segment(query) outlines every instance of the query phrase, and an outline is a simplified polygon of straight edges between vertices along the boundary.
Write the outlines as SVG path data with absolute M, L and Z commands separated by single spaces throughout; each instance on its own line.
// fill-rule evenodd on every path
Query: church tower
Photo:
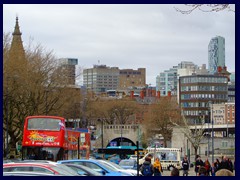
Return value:
M 18 21 L 18 17 L 16 17 L 16 22 L 14 30 L 15 31 L 11 34 L 13 35 L 10 49 L 9 56 L 9 64 L 11 68 L 9 69 L 12 70 L 21 69 L 26 65 L 26 61 L 25 52 L 23 45 L 22 38 L 21 39 L 22 32 L 21 34 Z M 21 68 L 19 67 L 23 67 Z

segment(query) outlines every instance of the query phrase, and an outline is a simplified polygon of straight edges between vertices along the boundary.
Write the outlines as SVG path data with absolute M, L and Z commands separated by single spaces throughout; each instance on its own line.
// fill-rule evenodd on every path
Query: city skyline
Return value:
M 138 4 L 130 5 L 104 4 L 94 5 L 90 4 L 68 5 L 46 4 L 48 5 L 7 4 L 3 4 L 3 31 L 12 33 L 14 29 L 16 15 L 19 17 L 19 22 L 23 43 L 26 46 L 32 37 L 34 43 L 39 43 L 48 50 L 52 50 L 57 58 L 77 58 L 81 68 L 92 68 L 94 64 L 104 64 L 111 67 L 118 67 L 121 69 L 131 69 L 146 68 L 146 80 L 147 84 L 156 85 L 156 78 L 159 73 L 169 69 L 176 65 L 182 61 L 190 61 L 199 66 L 206 63 L 208 69 L 208 45 L 211 39 L 216 36 L 221 36 L 225 38 L 226 58 L 225 63 L 229 72 L 235 72 L 235 13 L 226 11 L 209 13 L 197 11 L 189 15 L 185 15 L 176 11 L 173 7 L 184 8 L 184 5 L 178 4 L 160 4 L 154 5 L 146 4 L 142 5 Z

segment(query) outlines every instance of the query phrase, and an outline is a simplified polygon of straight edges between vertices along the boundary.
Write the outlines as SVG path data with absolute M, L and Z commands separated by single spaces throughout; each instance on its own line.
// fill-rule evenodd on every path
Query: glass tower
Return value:
M 223 68 L 225 65 L 225 39 L 223 37 L 219 36 L 212 38 L 208 46 L 208 65 L 209 73 L 212 74 L 216 73 L 217 71 L 217 67 L 220 66 Z

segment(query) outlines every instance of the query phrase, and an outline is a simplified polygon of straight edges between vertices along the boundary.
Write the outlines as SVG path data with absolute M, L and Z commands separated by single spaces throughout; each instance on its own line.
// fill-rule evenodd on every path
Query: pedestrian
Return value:
M 204 166 L 204 164 L 202 160 L 201 159 L 200 155 L 197 155 L 197 157 L 195 163 L 195 172 L 197 177 L 199 169 L 201 166 Z
M 228 158 L 229 169 L 232 173 L 233 171 L 233 164 L 230 158 Z
M 163 172 L 162 166 L 160 161 L 158 157 L 156 157 L 153 165 L 154 169 L 154 176 L 161 176 Z
M 220 164 L 220 168 L 222 169 L 226 169 L 230 170 L 230 168 L 228 160 L 226 156 L 224 156 Z
M 177 168 L 173 168 L 171 172 L 171 176 L 179 176 L 179 170 Z
M 205 167 L 204 166 L 200 166 L 198 170 L 198 176 L 207 176 L 207 171 Z
M 182 163 L 183 172 L 183 176 L 188 176 L 189 166 L 189 161 L 186 155 L 185 155 L 183 160 Z
M 209 161 L 207 157 L 204 163 L 204 167 L 205 167 L 207 172 L 206 173 L 208 177 L 210 173 L 210 170 L 211 166 Z
M 222 168 L 219 166 L 221 166 L 220 162 L 218 158 L 216 158 L 216 160 L 214 164 L 216 168 L 216 172 L 217 171 Z
M 152 164 L 151 163 L 151 158 L 147 157 L 146 156 L 145 160 L 140 169 L 140 173 L 141 172 L 143 176 L 152 176 L 154 172 L 154 168 Z
M 211 176 L 215 176 L 216 174 L 217 169 L 214 162 L 213 164 L 212 162 L 212 165 L 210 169 L 211 175 Z

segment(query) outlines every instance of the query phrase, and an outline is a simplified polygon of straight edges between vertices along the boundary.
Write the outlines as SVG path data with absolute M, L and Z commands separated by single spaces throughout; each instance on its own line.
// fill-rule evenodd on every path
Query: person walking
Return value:
M 220 168 L 221 170 L 221 165 L 219 159 L 217 157 L 216 160 L 214 164 L 215 168 L 216 166 L 216 170 L 217 172 Z
M 204 164 L 202 160 L 201 159 L 200 155 L 197 155 L 197 157 L 195 163 L 195 172 L 197 177 L 199 169 L 201 166 L 204 166 Z
M 182 163 L 183 172 L 183 176 L 188 176 L 189 166 L 189 161 L 186 155 L 185 155 L 183 160 Z
M 163 172 L 163 171 L 160 161 L 158 157 L 156 157 L 153 165 L 154 169 L 154 176 L 161 176 Z
M 211 176 L 215 176 L 216 174 L 217 169 L 214 162 L 213 164 L 212 162 L 212 165 L 210 169 L 211 175 Z
M 225 156 L 224 156 L 220 164 L 220 168 L 222 169 L 226 169 L 230 170 L 229 161 L 228 163 L 228 158 Z
M 204 163 L 204 167 L 206 168 L 206 175 L 209 176 L 210 172 L 210 170 L 211 166 L 209 161 L 207 157 Z
M 143 176 L 152 176 L 154 172 L 154 168 L 152 164 L 151 163 L 151 158 L 147 157 L 146 156 L 145 160 L 140 169 L 140 173 L 141 172 Z

